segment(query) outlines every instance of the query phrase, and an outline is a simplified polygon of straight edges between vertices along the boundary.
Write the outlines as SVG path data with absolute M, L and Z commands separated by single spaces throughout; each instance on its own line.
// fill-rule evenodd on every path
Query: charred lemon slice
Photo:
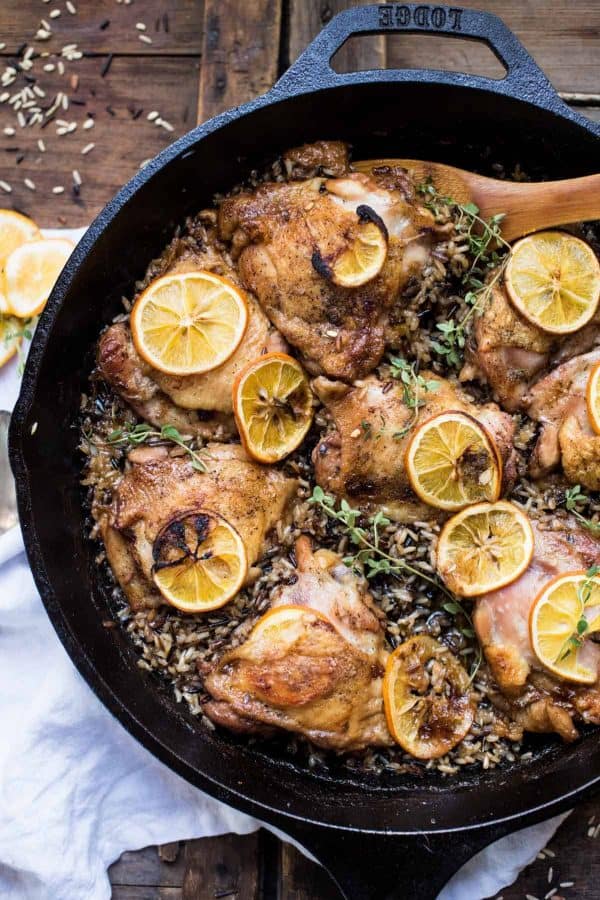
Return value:
M 300 364 L 293 358 L 283 353 L 270 353 L 257 358 L 242 370 L 235 379 L 233 387 L 233 410 L 242 443 L 250 457 L 264 463 L 274 463 L 284 458 L 300 445 L 311 425 L 313 416 L 313 396 L 305 373 Z
M 479 501 L 495 501 L 500 496 L 502 477 L 502 462 L 494 441 L 476 419 L 460 411 L 448 411 L 437 415 L 418 426 L 411 437 L 406 453 L 406 467 L 411 487 L 420 499 L 430 505 L 443 510 L 453 511 Z
M 579 329 L 594 317 L 600 297 L 600 264 L 592 248 L 585 242 L 569 234 L 553 231 L 535 233 L 520 240 L 513 247 L 506 267 L 505 280 L 508 293 L 513 304 L 524 317 L 545 331 L 558 334 L 570 333 Z
M 593 569 L 588 572 L 582 571 L 559 576 L 544 587 L 534 602 L 530 615 L 530 636 L 533 649 L 538 659 L 543 666 L 561 679 L 583 684 L 594 684 L 598 678 L 597 648 L 592 648 L 586 640 L 587 636 L 600 630 L 600 579 Z
M 212 272 L 202 271 L 167 275 L 152 282 L 138 298 L 131 313 L 131 326 L 134 343 L 140 355 L 154 368 L 172 375 L 200 374 L 215 369 L 227 361 L 238 347 L 244 335 L 248 319 L 248 305 L 244 293 L 232 283 Z
M 248 567 L 246 550 L 240 535 L 225 519 L 212 511 L 198 510 L 186 513 L 170 521 L 157 536 L 153 546 L 153 580 L 167 602 L 184 612 L 197 613 L 218 609 L 232 599 L 242 586 L 246 577 Z
M 395 741 L 407 752 L 418 759 L 433 759 L 443 756 L 464 738 L 473 723 L 474 709 L 469 689 L 470 683 L 469 676 L 458 660 L 446 647 L 428 635 L 419 635 L 410 639 L 395 650 L 388 659 L 383 684 L 384 705 L 388 727 Z
M 354 288 L 364 285 L 378 275 L 382 268 L 387 255 L 387 236 L 381 224 L 367 220 L 361 220 L 354 240 L 351 246 L 346 250 L 331 264 L 332 280 L 337 284 L 344 287 Z
M 22 341 L 21 332 L 21 323 L 14 317 L 0 315 L 0 368 L 9 361 L 16 353 Z
M 58 277 L 74 248 L 73 242 L 65 239 L 44 239 L 23 243 L 12 252 L 5 261 L 4 270 L 4 294 L 9 311 L 20 318 L 29 318 L 40 314 L 44 307 Z
M 589 377 L 586 393 L 587 410 L 590 423 L 594 431 L 600 435 L 600 362 L 594 366 Z
M 530 564 L 534 548 L 534 536 L 528 517 L 516 506 L 506 501 L 494 503 L 480 503 L 469 507 L 449 519 L 442 530 L 437 547 L 437 570 L 451 591 L 465 597 L 477 596 L 505 586 L 518 578 Z
M 370 207 L 364 205 L 357 207 L 358 224 L 349 238 L 349 245 L 332 257 L 323 257 L 318 249 L 313 252 L 312 263 L 317 272 L 340 286 L 348 288 L 357 288 L 367 283 L 378 275 L 382 268 L 386 259 L 388 248 L 388 236 L 385 224 Z

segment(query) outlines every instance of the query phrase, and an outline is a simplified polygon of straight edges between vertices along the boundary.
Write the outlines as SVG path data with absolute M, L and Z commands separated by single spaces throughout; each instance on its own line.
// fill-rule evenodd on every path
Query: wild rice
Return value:
M 326 412 L 319 410 L 306 444 L 287 459 L 285 466 L 300 482 L 291 523 L 277 534 L 275 546 L 257 564 L 257 580 L 223 608 L 206 616 L 186 616 L 171 607 L 132 612 L 115 580 L 101 548 L 98 559 L 110 590 L 114 615 L 138 649 L 140 668 L 160 674 L 170 682 L 176 701 L 184 704 L 203 726 L 212 730 L 214 726 L 203 714 L 203 669 L 217 659 L 224 649 L 242 642 L 258 616 L 268 608 L 273 588 L 293 575 L 293 545 L 301 532 L 313 535 L 317 544 L 345 554 L 349 539 L 342 529 L 309 503 L 314 477 L 309 450 L 330 423 Z M 324 769 L 334 764 L 349 773 L 366 771 L 374 775 L 435 772 L 448 777 L 470 768 L 485 770 L 534 760 L 534 753 L 515 738 L 519 732 L 492 704 L 493 681 L 484 662 L 473 685 L 477 706 L 472 728 L 463 741 L 441 759 L 420 762 L 396 747 L 386 750 L 373 748 L 339 759 L 292 736 L 282 738 L 283 751 L 295 756 L 311 769 Z M 431 348 L 437 324 L 466 308 L 458 290 L 458 279 L 468 265 L 463 239 L 449 223 L 447 239 L 436 248 L 436 263 L 428 268 L 412 292 L 394 312 L 395 350 L 407 352 L 440 374 L 449 375 Z M 461 617 L 444 610 L 444 596 L 415 575 L 401 581 L 379 576 L 369 583 L 376 603 L 382 612 L 388 645 L 393 649 L 413 634 L 428 634 L 440 639 L 469 666 L 476 653 L 476 642 L 465 630 Z M 91 393 L 82 400 L 82 426 L 93 438 L 80 443 L 86 458 L 84 484 L 90 488 L 90 503 L 105 509 L 125 462 L 122 449 L 99 449 L 113 427 L 136 421 L 132 413 L 105 384 L 93 380 Z M 511 499 L 551 528 L 566 517 L 559 485 L 541 487 L 525 477 L 525 463 L 536 432 L 517 416 L 519 469 L 522 474 Z M 403 525 L 390 524 L 381 535 L 382 544 L 390 555 L 411 560 L 411 565 L 425 574 L 433 573 L 432 561 L 441 526 L 433 519 Z M 151 261 L 144 279 L 135 286 L 138 291 L 166 271 L 174 259 L 183 252 L 198 250 L 206 236 L 201 221 L 214 215 L 210 210 L 187 222 L 158 259 Z M 253 173 L 249 183 L 255 185 L 268 178 L 282 181 L 291 175 L 279 160 L 264 174 Z M 581 512 L 600 520 L 600 503 L 591 503 Z M 486 392 L 475 387 L 472 392 L 477 400 L 488 400 Z M 157 123 L 161 118 L 157 110 L 150 111 L 146 120 Z M 555 856 L 547 847 L 539 858 Z M 80 152 L 89 153 L 93 143 Z M 590 826 L 590 838 L 597 829 Z

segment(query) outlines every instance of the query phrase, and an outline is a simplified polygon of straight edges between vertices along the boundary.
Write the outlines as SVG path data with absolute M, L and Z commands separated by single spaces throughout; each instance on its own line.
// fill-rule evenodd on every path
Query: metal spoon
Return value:
M 17 512 L 15 485 L 10 467 L 8 453 L 8 429 L 10 421 L 10 413 L 4 410 L 0 410 L 0 535 L 7 531 L 16 524 L 18 519 Z

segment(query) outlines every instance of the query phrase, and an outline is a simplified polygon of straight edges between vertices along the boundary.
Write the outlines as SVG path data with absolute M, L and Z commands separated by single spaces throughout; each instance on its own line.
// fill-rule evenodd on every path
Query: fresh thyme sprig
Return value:
M 18 372 L 19 376 L 23 374 L 26 354 L 22 350 L 21 339 L 32 340 L 34 331 L 39 317 L 32 317 L 21 321 L 3 336 L 3 342 L 7 347 L 13 340 L 18 339 L 19 343 L 17 347 L 18 363 Z
M 471 266 L 461 279 L 466 291 L 464 299 L 469 308 L 465 316 L 458 322 L 453 318 L 435 326 L 442 336 L 439 341 L 432 341 L 432 347 L 438 355 L 444 357 L 449 365 L 459 367 L 462 363 L 463 352 L 466 342 L 466 331 L 470 320 L 485 309 L 494 287 L 501 277 L 507 262 L 510 246 L 502 236 L 500 226 L 505 214 L 496 214 L 487 220 L 481 217 L 479 208 L 473 203 L 462 204 L 449 197 L 441 196 L 430 181 L 418 185 L 418 190 L 426 199 L 425 205 L 438 215 L 442 206 L 450 207 L 457 212 L 456 229 L 466 240 L 468 251 L 472 258 Z M 490 279 L 491 270 L 496 270 Z
M 392 556 L 381 547 L 380 529 L 388 526 L 392 522 L 381 510 L 375 515 L 368 518 L 368 528 L 358 524 L 362 512 L 351 507 L 346 500 L 342 499 L 338 510 L 334 497 L 325 493 L 321 487 L 315 486 L 308 502 L 317 506 L 330 518 L 341 524 L 351 543 L 358 548 L 356 552 L 343 558 L 344 565 L 363 573 L 368 580 L 379 575 L 398 577 L 402 575 L 415 575 L 443 592 L 450 599 L 442 606 L 445 611 L 453 614 L 460 613 L 468 623 L 468 627 L 460 629 L 464 636 L 471 639 L 475 637 L 475 633 L 472 618 L 454 594 L 448 590 L 444 584 L 403 560 Z M 482 653 L 480 645 L 476 642 L 477 650 L 470 674 L 470 680 L 473 681 L 482 662 Z
M 594 579 L 600 572 L 600 566 L 596 565 L 592 565 L 587 571 L 585 580 L 580 585 L 577 591 L 577 595 L 581 605 L 582 612 L 576 626 L 576 632 L 569 637 L 563 646 L 558 660 L 563 661 L 573 652 L 577 650 L 583 645 L 585 637 L 590 629 L 590 624 L 585 614 L 585 610 L 591 598 L 592 591 L 596 583 Z
M 171 425 L 163 425 L 160 431 L 145 423 L 140 423 L 132 426 L 126 425 L 115 429 L 106 436 L 106 445 L 118 447 L 130 446 L 134 447 L 151 440 L 158 441 L 168 441 L 182 448 L 190 457 L 192 466 L 196 471 L 206 472 L 207 468 L 199 453 L 189 446 L 189 440 L 182 436 L 178 429 Z
M 422 398 L 422 392 L 435 392 L 439 387 L 439 381 L 431 379 L 427 380 L 417 373 L 415 363 L 410 364 L 403 358 L 390 355 L 389 360 L 391 377 L 401 381 L 403 388 L 403 402 L 412 414 L 407 424 L 399 431 L 394 433 L 394 438 L 401 439 L 409 432 L 417 421 L 419 409 L 425 404 Z
M 574 515 L 574 516 L 581 524 L 584 527 L 596 536 L 600 536 L 600 523 L 592 521 L 580 513 L 576 508 L 578 503 L 588 502 L 589 498 L 581 489 L 581 486 L 578 484 L 565 491 L 565 508 Z

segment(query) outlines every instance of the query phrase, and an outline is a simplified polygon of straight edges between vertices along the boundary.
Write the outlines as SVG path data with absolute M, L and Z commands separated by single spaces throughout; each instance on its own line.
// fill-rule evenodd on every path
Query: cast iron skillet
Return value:
M 207 122 L 173 144 L 141 171 L 103 210 L 72 255 L 42 316 L 28 361 L 10 435 L 11 457 L 17 483 L 20 516 L 31 567 L 48 613 L 73 662 L 103 702 L 141 743 L 179 774 L 212 795 L 291 834 L 324 863 L 347 898 L 431 898 L 467 858 L 499 836 L 564 810 L 591 791 L 600 779 L 600 758 L 597 735 L 586 736 L 570 747 L 542 738 L 533 762 L 489 774 L 464 773 L 457 779 L 407 777 L 372 784 L 357 776 L 319 775 L 266 748 L 252 748 L 224 733 L 206 733 L 136 666 L 134 649 L 120 631 L 104 629 L 108 597 L 94 559 L 95 549 L 85 536 L 75 420 L 92 361 L 91 349 L 102 326 L 120 309 L 120 300 L 171 236 L 174 227 L 275 153 L 303 142 L 326 137 L 351 140 L 357 157 L 394 155 L 431 159 L 484 170 L 498 159 L 509 168 L 518 161 L 533 175 L 574 176 L 597 172 L 600 129 L 565 106 L 529 55 L 499 19 L 484 12 L 456 8 L 390 4 L 349 10 L 334 18 L 268 95 Z M 351 35 L 386 31 L 432 32 L 481 40 L 489 45 L 508 70 L 504 80 L 425 70 L 336 74 L 330 66 L 331 57 Z

